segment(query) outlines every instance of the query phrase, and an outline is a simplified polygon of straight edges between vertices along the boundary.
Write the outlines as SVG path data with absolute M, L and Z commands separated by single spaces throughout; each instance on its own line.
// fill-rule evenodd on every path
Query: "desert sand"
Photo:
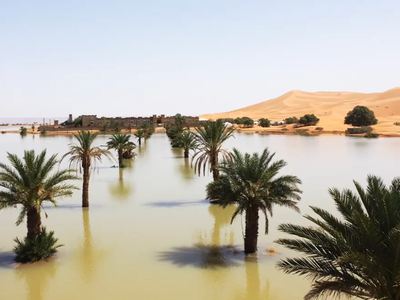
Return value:
M 299 118 L 305 114 L 315 114 L 320 120 L 318 126 L 323 128 L 324 132 L 331 133 L 335 131 L 342 133 L 350 126 L 344 124 L 344 118 L 348 112 L 358 105 L 363 105 L 374 111 L 375 115 L 378 120 L 378 124 L 373 126 L 375 132 L 390 136 L 391 135 L 400 135 L 400 127 L 393 124 L 400 121 L 400 86 L 381 93 L 364 93 L 342 92 L 317 92 L 313 93 L 294 90 L 287 93 L 277 98 L 269 100 L 253 105 L 229 112 L 203 115 L 199 117 L 208 119 L 227 118 L 233 118 L 247 116 L 256 120 L 263 118 L 267 118 L 272 121 L 281 121 L 288 117 L 295 116 Z M 279 129 L 274 126 L 267 130 Z M 260 130 L 260 128 L 254 128 L 253 130 Z M 251 131 L 248 128 L 244 131 Z

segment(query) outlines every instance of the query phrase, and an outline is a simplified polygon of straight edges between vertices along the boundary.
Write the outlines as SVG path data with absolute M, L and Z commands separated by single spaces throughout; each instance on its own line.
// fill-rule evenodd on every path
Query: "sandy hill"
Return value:
M 400 122 L 400 87 L 380 93 L 369 93 L 335 92 L 319 92 L 313 93 L 294 90 L 287 93 L 277 98 L 269 100 L 233 111 L 222 113 L 203 115 L 199 117 L 210 119 L 225 118 L 233 118 L 247 116 L 254 119 L 267 118 L 273 121 L 279 121 L 292 116 L 300 117 L 305 114 L 315 114 L 320 120 L 319 126 L 323 127 L 326 130 L 344 130 L 349 126 L 343 124 L 345 115 L 357 105 L 364 105 L 374 111 L 375 115 L 378 120 L 378 124 L 374 127 L 376 132 L 400 133 L 400 126 L 395 126 L 393 122 Z

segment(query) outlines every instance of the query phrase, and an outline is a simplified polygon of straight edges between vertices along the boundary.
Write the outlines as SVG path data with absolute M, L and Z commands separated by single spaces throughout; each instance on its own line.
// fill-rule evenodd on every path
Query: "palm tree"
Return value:
M 227 127 L 220 119 L 216 121 L 209 121 L 204 123 L 204 127 L 200 127 L 196 128 L 195 134 L 197 146 L 197 153 L 196 151 L 192 158 L 192 164 L 195 160 L 195 169 L 198 174 L 200 174 L 202 169 L 205 176 L 207 164 L 209 165 L 209 169 L 213 174 L 213 179 L 215 180 L 219 178 L 219 171 L 216 167 L 218 164 L 218 160 L 220 153 L 224 158 L 228 158 L 230 154 L 226 150 L 222 149 L 222 143 L 232 136 L 235 129 Z
M 255 153 L 251 155 L 247 153 L 243 155 L 237 149 L 233 149 L 230 158 L 226 159 L 217 167 L 222 173 L 221 177 L 207 185 L 207 198 L 212 201 L 215 200 L 224 207 L 233 203 L 237 204 L 237 208 L 232 216 L 231 223 L 238 214 L 245 213 L 245 253 L 253 253 L 257 251 L 257 247 L 259 220 L 259 209 L 264 214 L 266 222 L 265 233 L 268 234 L 268 212 L 271 217 L 274 204 L 275 205 L 285 206 L 299 212 L 297 202 L 300 198 L 300 190 L 297 185 L 302 183 L 297 177 L 288 175 L 277 177 L 280 170 L 287 164 L 282 160 L 271 162 L 275 154 L 271 154 L 266 148 L 261 155 Z
M 178 138 L 180 143 L 182 144 L 182 148 L 184 149 L 184 158 L 189 158 L 189 151 L 191 150 L 195 150 L 197 146 L 197 143 L 195 135 L 189 130 L 185 130 Z
M 102 149 L 98 147 L 92 147 L 93 142 L 97 136 L 97 134 L 94 134 L 89 131 L 81 130 L 78 134 L 74 134 L 74 136 L 78 142 L 77 144 L 70 144 L 70 151 L 65 154 L 62 158 L 63 159 L 68 156 L 70 156 L 69 161 L 70 165 L 74 164 L 82 170 L 83 168 L 83 176 L 82 199 L 82 207 L 89 207 L 89 190 L 90 170 L 92 162 L 93 161 L 94 165 L 97 161 L 102 162 L 102 155 L 110 159 L 112 158 L 112 154 L 108 150 Z
M 278 268 L 287 273 L 307 276 L 313 280 L 312 288 L 303 299 L 312 299 L 329 295 L 340 296 L 352 296 L 361 299 L 380 299 L 391 300 L 400 299 L 400 270 L 399 266 L 400 254 L 400 178 L 395 178 L 389 186 L 385 186 L 381 178 L 370 175 L 367 179 L 367 188 L 365 189 L 355 180 L 356 194 L 347 188 L 341 192 L 336 188 L 328 190 L 341 216 L 337 217 L 325 210 L 315 207 L 310 207 L 318 217 L 304 216 L 312 223 L 313 227 L 288 224 L 279 225 L 279 230 L 295 237 L 291 239 L 278 239 L 277 243 L 304 254 L 301 258 L 289 258 L 278 262 Z
M 52 173 L 54 168 L 58 163 L 56 155 L 52 155 L 48 160 L 46 156 L 46 149 L 37 155 L 33 149 L 29 151 L 25 151 L 22 160 L 16 155 L 7 153 L 11 166 L 0 163 L 0 193 L 0 209 L 15 207 L 21 204 L 21 211 L 17 220 L 16 224 L 20 225 L 27 216 L 27 241 L 34 241 L 42 232 L 41 211 L 45 202 L 48 202 L 55 206 L 57 205 L 57 199 L 72 196 L 73 190 L 78 188 L 73 185 L 67 183 L 67 181 L 77 179 L 77 177 L 72 174 L 70 169 L 59 170 Z
M 135 132 L 137 133 L 134 133 L 135 137 L 139 140 L 138 141 L 139 146 L 141 146 L 141 142 L 142 138 L 145 138 L 145 131 L 143 129 L 139 129 Z
M 131 135 L 126 134 L 116 133 L 117 134 L 113 134 L 109 141 L 107 143 L 108 149 L 113 149 L 117 150 L 118 154 L 118 157 L 119 167 L 122 168 L 124 167 L 123 162 L 123 155 L 124 151 L 128 150 L 132 150 L 135 146 L 136 145 L 132 142 L 130 140 Z

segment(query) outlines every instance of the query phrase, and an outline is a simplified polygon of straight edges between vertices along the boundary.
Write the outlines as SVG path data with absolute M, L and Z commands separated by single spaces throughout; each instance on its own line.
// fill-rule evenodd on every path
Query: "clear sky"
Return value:
M 205 0 L 200 1 L 182 0 L 144 0 L 140 1 L 104 0 L 0 0 L 0 117 L 32 117 L 89 114 L 119 116 L 181 113 L 188 115 L 228 111 L 277 97 L 291 90 L 380 92 L 400 85 L 400 0 Z

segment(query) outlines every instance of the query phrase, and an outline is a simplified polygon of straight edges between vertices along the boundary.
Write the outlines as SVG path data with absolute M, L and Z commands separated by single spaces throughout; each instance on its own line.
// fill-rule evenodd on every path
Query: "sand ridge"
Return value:
M 400 121 L 400 86 L 381 93 L 363 93 L 341 92 L 307 92 L 296 90 L 291 91 L 279 97 L 229 112 L 212 114 L 206 114 L 199 117 L 210 119 L 225 118 L 233 118 L 247 116 L 257 120 L 260 118 L 267 118 L 273 121 L 279 121 L 292 116 L 300 117 L 306 114 L 315 114 L 320 120 L 318 126 L 323 127 L 325 130 L 332 131 L 336 130 L 343 131 L 350 126 L 343 124 L 344 118 L 348 112 L 358 105 L 363 105 L 373 110 L 378 121 L 377 125 L 373 126 L 375 132 L 400 134 L 400 127 L 393 124 Z

